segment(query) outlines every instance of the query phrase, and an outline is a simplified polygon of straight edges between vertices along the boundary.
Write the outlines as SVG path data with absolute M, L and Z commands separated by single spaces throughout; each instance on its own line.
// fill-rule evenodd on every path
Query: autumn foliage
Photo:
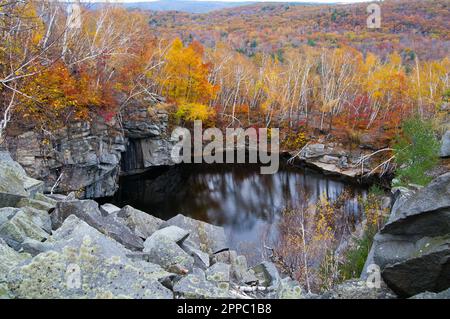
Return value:
M 121 108 L 133 98 L 143 98 L 142 92 L 151 92 L 147 72 L 153 67 L 150 63 L 154 49 L 154 39 L 149 30 L 145 16 L 138 13 L 132 13 L 118 7 L 106 6 L 102 9 L 92 11 L 82 7 L 79 17 L 81 25 L 69 25 L 66 4 L 52 1 L 2 1 L 0 7 L 1 20 L 0 57 L 0 91 L 3 105 L 10 105 L 15 111 L 12 120 L 16 126 L 22 126 L 49 131 L 65 126 L 68 122 L 81 120 L 86 121 L 99 114 L 110 119 L 120 112 Z
M 308 134 L 317 132 L 333 136 L 342 141 L 358 144 L 364 135 L 378 136 L 389 143 L 398 132 L 402 120 L 414 113 L 429 118 L 437 114 L 448 93 L 450 61 L 446 55 L 434 56 L 423 54 L 402 45 L 380 50 L 386 39 L 396 38 L 399 33 L 412 38 L 411 23 L 422 30 L 421 38 L 427 38 L 425 31 L 440 42 L 447 37 L 442 28 L 432 23 L 432 17 L 445 16 L 446 4 L 441 1 L 425 15 L 427 5 L 415 0 L 407 10 L 415 17 L 423 15 L 423 21 L 408 17 L 399 21 L 397 32 L 392 18 L 405 3 L 389 4 L 394 13 L 386 19 L 384 29 L 369 33 L 377 43 L 376 50 L 369 50 L 362 44 L 370 35 L 358 35 L 349 31 L 349 24 L 359 29 L 361 5 L 333 7 L 327 6 L 307 7 L 266 4 L 247 7 L 248 19 L 243 20 L 239 8 L 202 16 L 173 13 L 154 13 L 127 10 L 110 4 L 92 10 L 83 6 L 80 16 L 81 26 L 69 26 L 65 4 L 52 1 L 30 1 L 23 2 L 1 2 L 0 10 L 2 14 L 0 49 L 0 96 L 3 110 L 15 109 L 13 123 L 46 130 L 64 126 L 68 121 L 87 120 L 99 114 L 109 120 L 121 115 L 124 107 L 131 102 L 148 106 L 159 95 L 165 97 L 173 119 L 184 125 L 198 119 L 224 127 L 280 127 L 288 148 L 301 147 L 308 138 Z M 231 20 L 214 28 L 210 24 L 228 13 Z M 186 34 L 186 27 L 201 20 L 205 22 Z M 265 22 L 259 30 L 254 26 L 264 18 Z M 292 23 L 281 23 L 297 15 Z M 313 20 L 316 26 L 306 26 Z M 297 35 L 298 29 L 306 32 Z M 300 15 L 299 8 L 306 9 Z M 182 20 L 171 20 L 173 16 Z M 269 16 L 271 25 L 266 24 Z
M 167 52 L 164 56 L 164 65 L 160 74 L 157 80 L 161 87 L 161 93 L 171 101 L 179 105 L 175 115 L 180 119 L 189 121 L 200 120 L 204 121 L 213 116 L 214 112 L 208 105 L 215 95 L 218 87 L 209 82 L 208 78 L 210 71 L 210 65 L 203 61 L 204 49 L 198 42 L 194 42 L 187 46 L 184 46 L 180 39 L 176 38 Z

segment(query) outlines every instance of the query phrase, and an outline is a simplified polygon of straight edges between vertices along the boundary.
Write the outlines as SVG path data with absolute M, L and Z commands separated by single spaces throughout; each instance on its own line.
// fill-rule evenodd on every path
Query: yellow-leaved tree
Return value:
M 177 115 L 182 119 L 187 121 L 198 120 L 206 120 L 211 117 L 214 113 L 212 109 L 208 107 L 208 103 L 213 99 L 218 89 L 217 87 L 209 82 L 208 78 L 210 71 L 210 65 L 203 62 L 203 48 L 198 42 L 194 42 L 188 46 L 184 46 L 181 40 L 177 38 L 173 43 L 165 56 L 165 63 L 159 79 L 162 94 L 171 101 L 177 104 L 178 110 Z

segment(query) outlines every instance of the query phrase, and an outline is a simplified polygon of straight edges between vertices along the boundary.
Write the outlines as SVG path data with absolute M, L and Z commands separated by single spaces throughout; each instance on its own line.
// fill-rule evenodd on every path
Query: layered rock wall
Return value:
M 167 112 L 133 106 L 124 110 L 121 121 L 115 118 L 108 122 L 100 116 L 86 122 L 77 122 L 68 124 L 65 128 L 44 135 L 34 131 L 30 131 L 8 138 L 8 147 L 13 158 L 20 164 L 31 177 L 44 181 L 46 192 L 64 193 L 75 192 L 78 198 L 95 198 L 112 196 L 118 188 L 118 179 L 121 173 L 126 174 L 138 173 L 152 166 L 168 165 L 172 164 L 170 157 L 171 144 L 167 136 L 168 116 Z

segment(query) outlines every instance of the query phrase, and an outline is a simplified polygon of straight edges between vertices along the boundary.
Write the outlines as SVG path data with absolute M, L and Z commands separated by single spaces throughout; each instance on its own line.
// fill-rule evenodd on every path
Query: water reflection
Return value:
M 231 239 L 231 244 L 234 249 L 243 250 L 253 247 L 258 250 L 261 246 L 261 234 L 269 230 L 270 236 L 276 236 L 276 224 L 280 211 L 286 207 L 297 207 L 303 203 L 315 203 L 323 194 L 333 201 L 346 189 L 353 195 L 345 204 L 348 214 L 358 214 L 357 195 L 365 195 L 365 190 L 357 186 L 348 184 L 305 168 L 282 167 L 278 173 L 273 175 L 260 175 L 258 166 L 246 165 L 183 165 L 175 167 L 153 170 L 145 174 L 121 179 L 119 191 L 112 202 L 120 206 L 129 205 L 164 219 L 168 219 L 180 213 L 210 223 L 223 226 Z

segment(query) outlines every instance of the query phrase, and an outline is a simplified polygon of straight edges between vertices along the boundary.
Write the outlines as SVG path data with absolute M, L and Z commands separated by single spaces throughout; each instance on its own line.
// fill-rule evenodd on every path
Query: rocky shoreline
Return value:
M 334 142 L 326 142 L 321 139 L 315 142 L 309 142 L 302 150 L 293 152 L 289 151 L 283 153 L 289 158 L 290 162 L 306 166 L 321 172 L 326 175 L 331 175 L 339 177 L 347 181 L 365 184 L 370 184 L 375 181 L 390 188 L 390 181 L 394 176 L 389 170 L 380 175 L 380 170 L 375 168 L 379 165 L 371 155 L 375 155 L 383 150 L 375 147 L 375 143 L 369 143 L 370 138 L 366 138 L 366 143 L 362 143 L 358 148 L 351 150 L 347 149 L 342 144 Z M 432 177 L 437 177 L 443 173 L 448 172 L 449 166 L 445 163 L 450 156 L 450 129 L 443 135 L 441 143 L 440 156 L 443 163 L 435 169 L 438 172 L 431 172 Z
M 39 134 L 32 130 L 9 133 L 5 144 L 13 159 L 23 167 L 29 176 L 44 182 L 44 191 L 48 193 L 66 193 L 75 192 L 78 198 L 102 198 L 111 196 L 117 191 L 119 176 L 141 173 L 152 167 L 174 165 L 170 155 L 174 142 L 170 138 L 168 113 L 152 104 L 147 108 L 129 104 L 123 112 L 123 117 L 110 119 L 98 116 L 87 122 L 78 122 L 70 123 L 63 129 Z M 362 165 L 358 163 L 362 155 L 370 154 L 374 150 L 359 148 L 351 152 L 338 143 L 319 141 L 307 145 L 300 153 L 288 151 L 289 157 L 295 157 L 296 163 L 311 167 L 326 174 L 336 175 L 354 182 L 360 182 L 369 179 L 361 177 L 374 169 L 370 159 Z
M 450 243 L 448 239 L 450 232 L 450 173 L 441 176 L 429 186 L 418 191 L 398 190 L 390 219 L 377 236 L 367 264 L 376 263 L 381 266 L 381 275 L 384 281 L 380 288 L 369 288 L 364 277 L 346 282 L 320 295 L 307 294 L 292 278 L 282 276 L 273 263 L 267 261 L 253 267 L 248 266 L 246 258 L 229 249 L 223 228 L 212 225 L 180 215 L 165 221 L 128 206 L 120 208 L 111 204 L 99 205 L 93 200 L 78 200 L 73 193 L 67 195 L 43 195 L 44 184 L 27 176 L 23 168 L 5 152 L 1 152 L 0 174 L 1 183 L 0 194 L 0 298 L 236 298 L 292 298 L 296 299 L 315 298 L 351 299 L 412 297 L 419 298 L 448 298 L 450 284 L 449 269 Z
M 369 175 L 376 166 L 370 158 L 363 162 L 360 159 L 374 152 L 374 150 L 367 150 L 359 149 L 351 151 L 336 143 L 332 142 L 327 143 L 323 142 L 308 143 L 300 152 L 287 152 L 292 162 L 309 167 L 328 175 L 338 176 L 345 180 L 360 183 L 369 183 L 373 180 L 381 180 L 382 178 L 377 170 Z
M 179 215 L 167 221 L 162 220 L 128 206 L 120 208 L 110 204 L 100 205 L 91 200 L 77 200 L 73 194 L 48 196 L 42 194 L 43 183 L 39 182 L 40 189 L 36 191 L 25 190 L 24 185 L 29 179 L 22 168 L 6 154 L 2 152 L 1 178 L 11 177 L 1 190 L 0 213 L 0 298 L 216 298 L 301 298 L 302 290 L 296 282 L 289 278 L 282 278 L 275 266 L 268 262 L 249 268 L 246 258 L 229 249 L 223 228 Z

